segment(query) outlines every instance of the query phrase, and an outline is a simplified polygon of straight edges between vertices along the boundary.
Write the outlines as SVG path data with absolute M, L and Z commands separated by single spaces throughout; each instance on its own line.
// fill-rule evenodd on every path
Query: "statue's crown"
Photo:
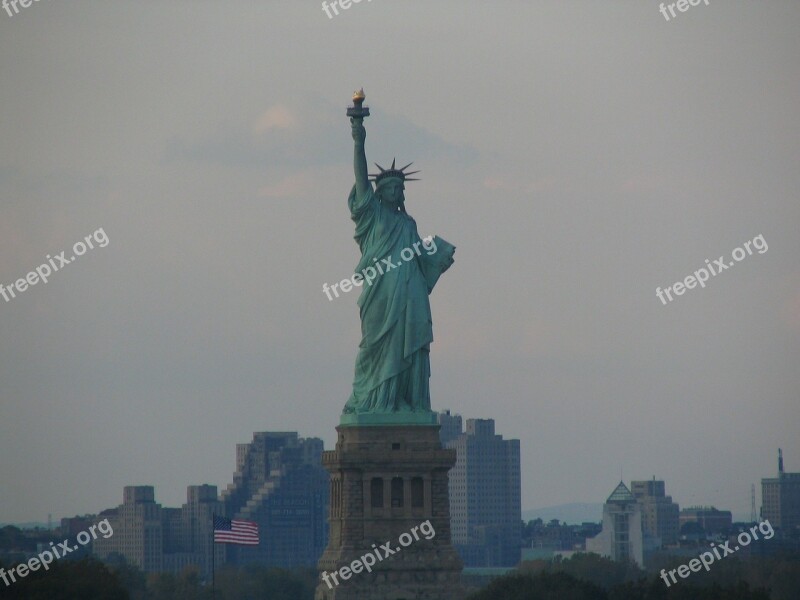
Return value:
M 405 166 L 398 169 L 395 166 L 396 159 L 393 159 L 392 165 L 389 169 L 385 169 L 375 162 L 375 165 L 380 169 L 380 173 L 374 174 L 370 174 L 371 179 L 377 183 L 378 183 L 383 179 L 390 177 L 397 177 L 404 181 L 416 181 L 419 179 L 413 178 L 409 178 L 408 175 L 412 175 L 417 173 L 420 171 L 404 172 L 413 162 L 408 164 Z

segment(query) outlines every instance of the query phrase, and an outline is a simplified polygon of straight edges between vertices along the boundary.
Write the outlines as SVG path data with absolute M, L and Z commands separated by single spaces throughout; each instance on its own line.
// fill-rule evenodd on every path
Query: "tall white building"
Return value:
M 643 530 L 646 536 L 660 539 L 659 545 L 672 545 L 677 544 L 680 524 L 679 516 L 680 512 L 679 505 L 672 501 L 672 497 L 665 494 L 665 482 L 661 480 L 656 480 L 654 476 L 652 480 L 631 481 L 631 490 L 633 495 L 642 506 Z
M 217 499 L 217 486 L 205 484 L 187 487 L 187 503 L 180 508 L 168 508 L 155 503 L 154 486 L 125 486 L 123 497 L 123 504 L 114 509 L 103 511 L 99 516 L 108 519 L 114 533 L 107 538 L 99 537 L 93 543 L 93 552 L 99 559 L 106 559 L 112 554 L 117 553 L 125 557 L 126 561 L 147 573 L 158 572 L 169 572 L 178 573 L 188 566 L 197 567 L 202 577 L 209 577 L 211 573 L 211 552 L 215 550 L 218 566 L 224 562 L 224 549 L 218 545 L 214 548 L 212 517 L 213 513 L 222 514 L 222 505 Z
M 788 532 L 800 527 L 800 473 L 788 473 L 784 471 L 782 452 L 779 448 L 778 465 L 778 476 L 774 478 L 768 478 L 762 479 L 762 518 L 769 521 L 774 527 L 782 529 Z
M 154 501 L 154 486 L 124 486 L 123 505 L 115 509 L 104 511 L 101 515 L 108 519 L 114 533 L 108 538 L 98 538 L 93 545 L 93 552 L 101 559 L 105 559 L 112 553 L 122 554 L 129 563 L 145 572 L 159 572 L 163 570 L 163 530 L 162 507 Z
M 449 487 L 452 542 L 467 567 L 489 567 L 516 566 L 520 559 L 521 531 L 521 485 L 519 440 L 505 440 L 495 433 L 495 424 L 493 419 L 467 419 L 466 431 L 462 431 L 462 417 L 445 411 L 439 414 L 440 438 L 444 447 L 457 450 L 456 465 L 449 471 Z
M 594 537 L 586 540 L 586 551 L 595 553 L 619 561 L 631 561 L 642 567 L 644 566 L 642 516 L 641 505 L 622 481 L 608 498 L 603 509 L 602 532 Z

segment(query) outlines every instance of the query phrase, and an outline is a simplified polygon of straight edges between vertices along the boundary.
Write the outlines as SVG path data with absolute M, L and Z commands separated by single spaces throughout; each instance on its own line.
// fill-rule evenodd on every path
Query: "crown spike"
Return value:
M 396 163 L 396 159 L 394 157 L 390 168 L 386 169 L 377 163 L 374 163 L 381 173 L 369 174 L 370 179 L 377 183 L 385 178 L 390 177 L 398 178 L 404 181 L 417 181 L 420 179 L 413 178 L 409 178 L 408 175 L 412 175 L 421 172 L 417 170 L 409 172 L 404 171 L 413 164 L 413 161 L 398 170 Z

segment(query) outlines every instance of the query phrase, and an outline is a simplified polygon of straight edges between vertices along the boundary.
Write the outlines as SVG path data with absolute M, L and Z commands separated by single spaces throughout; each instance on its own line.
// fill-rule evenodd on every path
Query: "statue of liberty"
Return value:
M 433 336 L 429 295 L 439 277 L 453 262 L 454 246 L 437 237 L 420 239 L 415 220 L 405 211 L 404 185 L 416 171 L 405 172 L 409 165 L 396 169 L 394 160 L 388 170 L 376 164 L 380 172 L 373 175 L 368 174 L 365 146 L 366 131 L 363 124 L 364 117 L 369 116 L 369 108 L 361 106 L 365 96 L 362 90 L 353 94 L 354 106 L 348 109 L 355 144 L 354 155 L 355 182 L 348 199 L 348 206 L 355 225 L 355 240 L 362 252 L 353 281 L 363 272 L 359 305 L 362 336 L 357 355 L 352 393 L 343 410 L 341 424 L 431 424 L 437 422 L 431 409 L 429 388 L 430 368 L 429 352 Z

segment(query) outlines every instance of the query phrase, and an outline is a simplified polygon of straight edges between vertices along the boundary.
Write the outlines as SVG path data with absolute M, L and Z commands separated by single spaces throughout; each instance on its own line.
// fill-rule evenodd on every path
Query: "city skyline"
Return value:
M 782 447 L 787 471 L 799 472 L 800 324 L 799 154 L 797 1 L 710 3 L 667 20 L 650 3 L 518 2 L 512 7 L 476 1 L 362 2 L 330 19 L 316 2 L 39 2 L 0 23 L 0 284 L 17 295 L 0 303 L 0 521 L 17 522 L 86 513 L 117 505 L 124 485 L 154 485 L 164 506 L 180 506 L 186 485 L 201 481 L 224 488 L 234 467 L 230 450 L 257 431 L 291 430 L 333 446 L 340 412 L 352 389 L 354 360 L 360 337 L 356 291 L 329 302 L 321 286 L 352 275 L 359 258 L 346 198 L 353 183 L 353 141 L 345 110 L 355 89 L 364 88 L 371 111 L 366 142 L 368 164 L 413 163 L 420 179 L 405 189 L 406 204 L 424 235 L 437 234 L 457 246 L 456 262 L 431 297 L 434 329 L 430 355 L 432 409 L 493 420 L 506 439 L 520 439 L 522 509 L 576 502 L 602 502 L 617 482 L 659 478 L 680 507 L 705 504 L 749 516 L 751 485 L 775 474 L 775 449 Z M 686 278 L 761 237 L 768 246 L 692 289 Z M 672 299 L 663 304 L 656 291 L 669 289 Z M 50 264 L 47 282 L 35 270 Z
M 442 436 L 443 440 L 450 440 L 465 432 L 457 428 L 462 422 L 462 415 L 452 414 L 446 409 L 440 412 L 440 423 L 443 427 Z M 237 464 L 233 476 L 234 482 L 229 481 L 219 484 L 185 482 L 183 489 L 185 494 L 186 487 L 211 486 L 220 490 L 219 499 L 222 504 L 236 485 L 236 478 L 241 476 L 240 469 L 242 464 Z M 568 507 L 581 504 L 596 504 L 598 516 L 594 521 L 602 522 L 603 502 L 593 499 L 588 502 L 566 502 L 559 505 L 546 507 L 523 507 L 521 521 L 528 522 L 523 513 L 544 509 L 557 509 L 561 506 Z M 314 442 L 317 438 L 302 436 L 300 432 L 281 431 L 253 432 L 254 439 L 265 436 L 292 437 L 299 439 L 301 444 L 307 442 Z M 52 513 L 48 514 L 50 522 L 58 522 L 64 518 L 80 517 L 89 514 L 100 514 L 112 506 L 106 506 L 95 510 L 85 510 L 74 513 L 57 515 Z M 730 509 L 726 506 L 699 503 L 693 504 L 685 504 L 676 499 L 676 504 L 680 506 L 682 511 L 689 509 L 712 508 L 725 511 Z M 237 461 L 245 460 L 244 449 L 250 447 L 252 443 L 237 443 Z M 748 515 L 733 512 L 733 522 L 750 522 Z M 649 485 L 650 480 L 627 479 L 632 489 L 636 484 Z M 125 484 L 125 487 L 157 487 L 147 482 Z M 776 463 L 776 475 L 783 466 L 782 453 Z M 566 523 L 579 524 L 581 520 L 569 519 L 559 519 Z M 47 522 L 34 520 L 25 521 L 25 524 L 44 524 Z M 0 526 L 17 524 L 13 522 L 0 520 Z M 494 421 L 490 418 L 483 419 L 468 418 L 472 421 Z M 761 513 L 762 502 L 757 502 L 757 514 Z M 764 480 L 775 481 L 770 474 L 761 479 Z M 170 503 L 159 500 L 160 504 L 166 506 Z M 324 449 L 324 444 L 316 452 Z M 656 483 L 664 484 L 663 479 Z M 760 479 L 757 489 L 761 487 Z M 502 439 L 502 433 L 497 434 Z M 447 421 L 441 421 L 444 417 Z

